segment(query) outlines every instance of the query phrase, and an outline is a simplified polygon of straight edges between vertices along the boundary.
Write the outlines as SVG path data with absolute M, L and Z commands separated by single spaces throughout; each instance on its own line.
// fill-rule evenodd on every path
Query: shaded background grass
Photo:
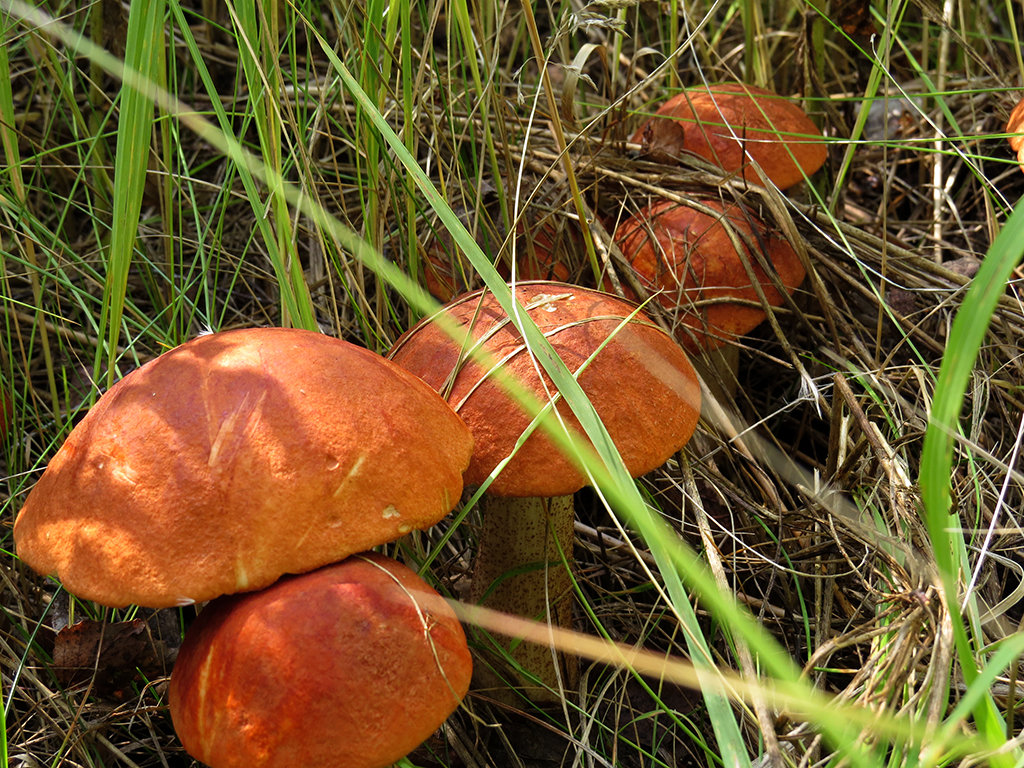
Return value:
M 586 667 L 579 691 L 566 692 L 564 710 L 512 712 L 480 690 L 414 760 L 420 765 L 712 765 L 722 759 L 912 764 L 921 746 L 901 746 L 913 723 L 930 729 L 925 762 L 998 761 L 985 751 L 1019 734 L 1016 648 L 1022 576 L 1019 548 L 1022 315 L 1013 238 L 982 273 L 990 301 L 965 315 L 982 348 L 960 361 L 968 397 L 959 409 L 957 384 L 939 379 L 954 316 L 1024 184 L 1001 134 L 1020 79 L 1020 8 L 1011 4 L 797 2 L 544 4 L 450 3 L 153 3 L 131 7 L 111 1 L 39 6 L 112 60 L 8 12 L 0 84 L 4 159 L 0 235 L 3 283 L 2 383 L 11 407 L 4 456 L 0 654 L 7 739 L 11 765 L 189 765 L 172 735 L 162 696 L 178 636 L 191 615 L 101 611 L 70 599 L 24 568 L 11 551 L 10 526 L 27 490 L 70 427 L 113 378 L 205 329 L 278 324 L 316 328 L 382 352 L 425 309 L 419 297 L 372 269 L 375 253 L 418 282 L 433 242 L 476 284 L 480 255 L 448 230 L 376 123 L 382 119 L 491 261 L 510 261 L 518 220 L 588 221 L 586 243 L 567 252 L 572 279 L 591 284 L 619 263 L 607 233 L 655 195 L 738 197 L 791 239 L 810 271 L 794 302 L 742 343 L 738 386 L 719 414 L 709 410 L 691 447 L 640 486 L 657 519 L 627 505 L 612 510 L 591 492 L 578 496 L 579 629 L 681 658 L 705 645 L 712 664 L 769 684 L 780 672 L 760 667 L 737 618 L 705 595 L 694 599 L 674 542 L 651 526 L 659 519 L 702 555 L 719 586 L 743 603 L 819 689 L 897 723 L 897 734 L 880 735 L 823 721 L 753 702 L 728 708 L 677 685 L 607 664 Z M 646 113 L 682 85 L 740 79 L 799 99 L 830 140 L 830 161 L 807 188 L 786 196 L 749 187 L 696 163 L 670 169 L 637 159 L 624 143 Z M 463 595 L 477 519 L 472 511 L 399 547 L 410 563 L 432 560 L 431 579 L 452 596 Z M 56 668 L 57 630 L 86 615 L 111 620 L 103 649 Z M 928 416 L 942 402 L 952 454 L 923 455 Z M 145 77 L 115 78 L 117 58 Z M 646 546 L 622 520 L 654 532 Z M 919 485 L 940 491 L 926 510 Z M 950 518 L 940 489 L 951 484 Z M 368 97 L 359 101 L 343 70 Z

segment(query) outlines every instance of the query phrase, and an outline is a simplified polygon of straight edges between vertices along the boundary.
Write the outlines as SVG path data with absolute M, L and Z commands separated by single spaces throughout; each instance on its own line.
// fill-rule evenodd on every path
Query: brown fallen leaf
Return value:
M 661 120 L 649 120 L 642 131 L 640 157 L 658 163 L 667 164 L 678 163 L 681 155 L 685 149 L 685 130 L 682 124 L 675 120 L 665 119 Z
M 53 651 L 53 669 L 58 681 L 67 688 L 91 682 L 93 694 L 122 700 L 130 692 L 131 686 L 138 675 L 148 679 L 167 673 L 173 660 L 171 651 L 166 644 L 155 638 L 150 626 L 142 619 L 113 623 L 97 621 L 87 619 L 65 627 L 56 633 Z
M 834 5 L 830 14 L 838 23 L 845 33 L 856 39 L 867 39 L 878 32 L 871 16 L 871 5 L 870 0 L 842 0 Z

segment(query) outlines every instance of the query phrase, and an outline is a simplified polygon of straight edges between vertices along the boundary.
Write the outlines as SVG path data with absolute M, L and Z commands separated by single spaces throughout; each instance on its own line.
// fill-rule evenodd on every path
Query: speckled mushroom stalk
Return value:
M 474 342 L 466 347 L 452 340 L 431 317 L 405 334 L 388 353 L 392 360 L 419 376 L 441 392 L 468 425 L 474 437 L 474 454 L 465 477 L 467 485 L 480 485 L 492 475 L 499 464 L 512 457 L 489 486 L 483 505 L 478 554 L 474 563 L 472 596 L 491 608 L 564 627 L 571 627 L 571 577 L 562 564 L 563 555 L 572 564 L 574 513 L 572 495 L 588 481 L 574 461 L 561 453 L 541 429 L 516 446 L 532 419 L 506 391 L 494 374 L 499 369 L 544 402 L 556 391 L 491 293 L 481 290 L 458 298 L 441 310 L 469 333 Z M 623 323 L 636 310 L 635 305 L 604 293 L 558 282 L 517 283 L 515 296 L 586 392 L 633 477 L 659 467 L 688 441 L 699 415 L 699 387 L 692 366 L 676 342 L 642 313 Z M 523 679 L 536 678 L 541 685 L 524 685 L 535 700 L 545 700 L 545 690 L 573 683 L 573 663 L 560 659 L 561 681 L 550 648 L 512 642 L 507 652 L 524 671 Z M 566 427 L 579 437 L 584 432 L 564 400 L 554 406 Z M 481 350 L 490 362 L 477 362 L 471 353 Z

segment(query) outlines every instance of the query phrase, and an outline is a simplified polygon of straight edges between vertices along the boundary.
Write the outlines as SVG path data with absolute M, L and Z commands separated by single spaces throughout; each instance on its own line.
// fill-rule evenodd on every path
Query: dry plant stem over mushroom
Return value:
M 472 340 L 464 346 L 452 340 L 430 317 L 403 336 L 389 353 L 391 359 L 421 377 L 441 392 L 465 421 L 474 437 L 474 453 L 464 479 L 468 485 L 481 485 L 507 460 L 490 485 L 484 502 L 478 559 L 474 565 L 473 596 L 492 609 L 571 626 L 571 576 L 561 560 L 572 562 L 573 518 L 572 495 L 589 481 L 573 460 L 565 456 L 543 429 L 537 429 L 518 445 L 534 420 L 501 382 L 510 379 L 543 403 L 553 399 L 561 427 L 578 436 L 584 433 L 573 413 L 555 389 L 492 294 L 478 291 L 449 303 L 441 311 L 468 330 Z M 700 410 L 699 386 L 686 355 L 670 336 L 628 302 L 600 292 L 552 281 L 516 284 L 514 296 L 576 378 L 602 420 L 630 472 L 636 477 L 657 467 L 690 439 Z M 512 642 L 506 651 L 528 678 L 535 678 L 544 687 L 528 686 L 535 701 L 546 698 L 545 691 L 573 681 L 572 663 L 551 664 L 551 650 Z M 478 350 L 488 361 L 473 357 Z

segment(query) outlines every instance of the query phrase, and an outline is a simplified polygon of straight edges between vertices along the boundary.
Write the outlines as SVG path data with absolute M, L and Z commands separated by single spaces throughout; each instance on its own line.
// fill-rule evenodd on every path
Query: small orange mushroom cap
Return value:
M 436 523 L 458 502 L 473 443 L 466 426 L 435 391 L 388 360 L 360 347 L 314 332 L 276 328 L 228 331 L 199 337 L 148 362 L 111 387 L 70 434 L 27 499 L 13 527 L 18 556 L 38 572 L 57 575 L 71 593 L 114 607 L 136 604 L 157 608 L 207 600 L 222 594 L 262 588 L 284 574 L 307 571 Z
M 688 441 L 695 428 L 700 410 L 699 384 L 692 365 L 676 341 L 641 312 L 627 321 L 637 307 L 613 295 L 561 283 L 542 281 L 516 284 L 515 295 L 572 373 L 587 363 L 577 380 L 596 409 L 630 472 L 637 477 L 659 466 Z M 442 392 L 472 431 L 476 448 L 464 480 L 471 485 L 480 485 L 511 452 L 532 420 L 499 382 L 493 370 L 469 359 L 463 346 L 450 338 L 434 318 L 428 318 L 406 333 L 389 352 L 391 359 Z M 546 374 L 538 374 L 539 365 L 490 291 L 479 291 L 461 296 L 440 310 L 452 321 L 464 327 L 501 369 L 544 402 L 557 390 Z M 488 489 L 493 495 L 520 497 L 569 495 L 587 484 L 587 478 L 539 428 L 529 437 Z M 581 436 L 582 428 L 563 399 L 555 406 L 567 426 Z
M 1024 171 L 1024 99 L 1021 99 L 1012 110 L 1006 126 L 1006 133 L 1010 134 L 1007 139 L 1012 150 L 1017 153 L 1018 160 L 1022 171 Z
M 172 672 L 168 694 L 173 725 L 186 751 L 213 768 L 344 766 L 348 768 L 383 768 L 404 756 L 432 734 L 456 708 L 468 689 L 472 664 L 463 630 L 450 607 L 415 573 L 396 561 L 366 552 L 301 576 L 286 577 L 263 591 L 221 598 L 208 605 L 189 629 Z
M 782 189 L 796 185 L 823 165 L 827 157 L 826 146 L 819 130 L 799 106 L 768 90 L 736 82 L 690 88 L 663 103 L 656 112 L 632 137 L 632 142 L 640 145 L 657 160 L 663 161 L 683 151 L 695 154 L 731 173 L 737 172 L 748 173 L 751 159 L 755 160 L 769 180 Z M 751 175 L 751 181 L 761 182 L 760 175 Z
M 763 223 L 738 204 L 709 199 L 697 201 L 693 207 L 665 200 L 653 203 L 619 225 L 613 238 L 644 288 L 675 317 L 679 327 L 676 335 L 683 347 L 691 351 L 714 348 L 747 333 L 763 321 L 766 315 L 751 277 L 752 273 L 770 306 L 780 306 L 784 299 L 757 259 L 752 256 L 752 247 L 764 255 L 788 293 L 792 294 L 805 277 L 804 267 L 788 242 L 768 230 Z

